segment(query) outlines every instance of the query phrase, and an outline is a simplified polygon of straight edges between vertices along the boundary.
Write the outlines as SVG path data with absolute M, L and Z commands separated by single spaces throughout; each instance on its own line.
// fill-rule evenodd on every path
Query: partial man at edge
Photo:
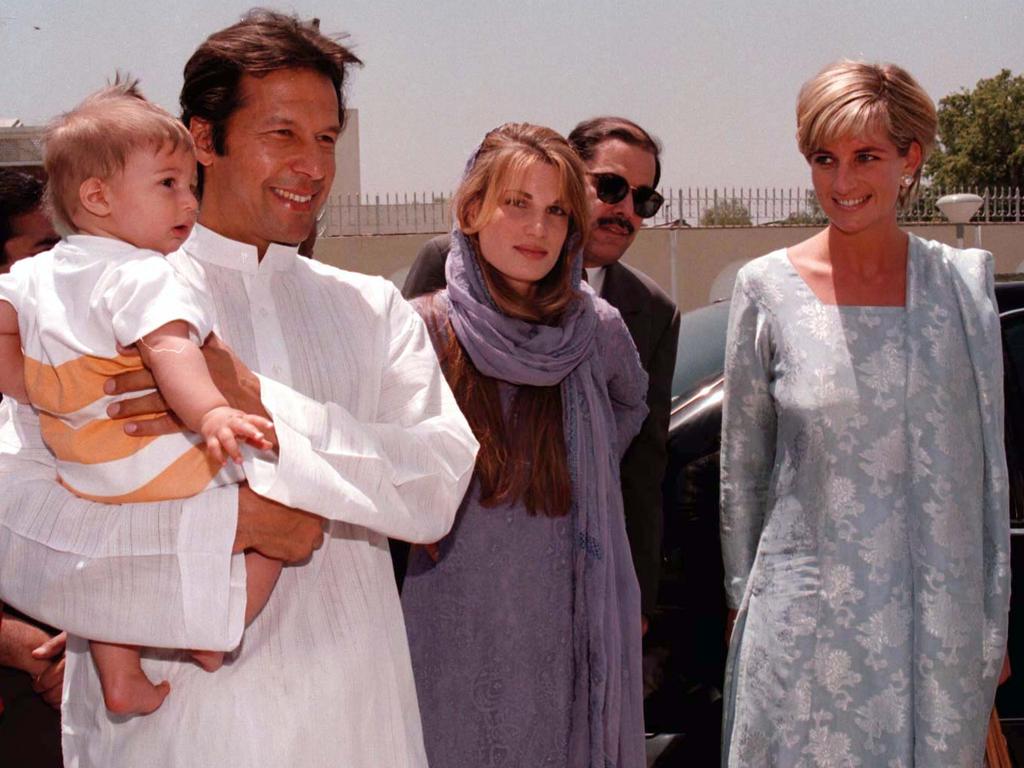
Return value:
M 64 667 L 63 660 L 64 635 L 10 608 L 0 607 L 0 708 L 0 754 L 13 765 L 29 768 L 50 768 L 61 765 L 59 710 Z M 0 169 L 0 274 L 7 272 L 13 263 L 51 248 L 60 239 L 44 210 L 43 201 L 45 184 L 34 176 L 17 169 Z M 37 647 L 44 651 L 32 653 Z
M 0 169 L 0 273 L 6 272 L 15 261 L 35 255 L 54 246 L 60 238 L 46 214 L 43 205 L 44 183 L 32 175 L 13 169 Z
M 182 501 L 110 506 L 77 499 L 55 482 L 54 460 L 41 441 L 36 414 L 5 402 L 0 417 L 0 596 L 21 609 L 69 631 L 64 718 L 64 759 L 79 768 L 121 766 L 278 765 L 427 766 L 404 626 L 387 552 L 386 536 L 428 542 L 445 535 L 470 478 L 477 445 L 444 380 L 422 322 L 388 283 L 297 258 L 295 246 L 307 236 L 334 177 L 334 145 L 343 125 L 341 95 L 346 69 L 359 62 L 347 49 L 291 16 L 256 10 L 203 42 L 185 67 L 181 104 L 198 149 L 202 195 L 199 223 L 181 250 L 169 257 L 184 279 L 207 293 L 216 309 L 216 335 L 203 350 L 218 387 L 236 407 L 269 415 L 275 425 L 276 456 L 248 460 L 249 487 L 223 486 Z M 145 717 L 110 717 L 83 637 L 147 646 L 142 665 L 152 679 L 167 679 L 172 691 L 159 710 Z M 296 565 L 285 569 L 267 606 L 241 637 L 245 597 L 243 550 L 251 548 Z M 111 405 L 130 433 L 143 436 L 174 428 L 169 418 L 148 416 L 164 407 L 155 393 Z M 205 648 L 232 652 L 229 662 L 215 674 L 205 673 L 185 654 L 158 648 Z M 145 374 L 114 380 L 111 394 L 142 391 L 153 381 Z
M 620 312 L 639 353 L 642 365 L 649 376 L 647 399 L 649 414 L 622 461 L 621 475 L 627 531 L 640 586 L 645 629 L 656 605 L 661 555 L 662 521 L 661 485 L 667 461 L 667 439 L 672 382 L 681 317 L 675 304 L 648 276 L 620 261 L 634 240 L 644 218 L 655 215 L 663 199 L 655 191 L 661 175 L 659 144 L 637 124 L 621 117 L 599 117 L 579 123 L 567 138 L 587 166 L 591 220 L 591 230 L 584 257 L 587 278 L 596 292 Z M 419 252 L 402 287 L 407 300 L 445 287 L 445 264 L 450 245 L 449 234 L 430 239 Z

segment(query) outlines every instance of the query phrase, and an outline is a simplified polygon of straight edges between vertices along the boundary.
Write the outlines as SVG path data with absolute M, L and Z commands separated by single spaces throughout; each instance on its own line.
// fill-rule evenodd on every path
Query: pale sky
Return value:
M 454 185 L 469 153 L 488 129 L 508 120 L 542 123 L 566 134 L 578 120 L 604 113 L 622 114 L 642 124 L 664 143 L 662 184 L 675 187 L 806 186 L 806 165 L 795 149 L 793 108 L 798 87 L 827 63 L 841 57 L 897 62 L 910 70 L 936 100 L 1005 68 L 1024 73 L 1024 2 L 1017 0 L 798 1 L 666 0 L 517 0 L 513 3 L 482 0 L 303 0 L 265 5 L 320 18 L 323 32 L 346 32 L 365 65 L 352 79 L 347 102 L 360 110 L 361 172 L 364 193 L 447 191 Z M 211 32 L 233 22 L 258 0 L 103 0 L 0 0 L 0 115 L 35 125 L 70 107 L 121 69 L 140 78 L 145 95 L 177 114 L 182 67 L 194 48 Z

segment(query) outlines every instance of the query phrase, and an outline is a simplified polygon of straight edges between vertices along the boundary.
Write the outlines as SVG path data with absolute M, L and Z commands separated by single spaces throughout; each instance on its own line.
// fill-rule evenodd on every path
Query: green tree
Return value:
M 928 161 L 925 170 L 935 184 L 943 188 L 1021 186 L 1024 182 L 1024 76 L 1013 76 L 1010 70 L 1004 69 L 994 77 L 980 80 L 973 90 L 966 89 L 946 96 L 940 100 L 938 108 L 938 127 L 939 145 Z
M 702 213 L 699 223 L 703 226 L 748 226 L 752 224 L 750 213 L 746 206 L 738 198 L 727 198 L 717 202 Z

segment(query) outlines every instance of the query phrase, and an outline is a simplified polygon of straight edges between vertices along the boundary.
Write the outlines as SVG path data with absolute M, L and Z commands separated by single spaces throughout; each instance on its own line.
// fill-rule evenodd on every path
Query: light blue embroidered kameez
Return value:
M 723 765 L 747 768 L 885 768 L 980 767 L 988 718 L 1005 644 L 1009 589 L 1008 503 L 1003 445 L 1002 357 L 989 253 L 957 250 L 910 236 L 907 307 L 854 307 L 823 304 L 796 272 L 783 249 L 756 260 L 740 271 L 733 298 L 727 354 L 722 451 L 722 535 L 729 603 L 740 610 L 732 640 L 726 683 Z

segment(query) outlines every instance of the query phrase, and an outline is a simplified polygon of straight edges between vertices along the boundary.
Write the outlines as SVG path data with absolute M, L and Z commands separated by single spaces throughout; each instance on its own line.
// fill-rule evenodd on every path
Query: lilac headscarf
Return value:
M 457 227 L 453 232 L 446 268 L 449 319 L 463 348 L 483 375 L 518 385 L 561 386 L 564 434 L 572 489 L 571 515 L 575 545 L 573 561 L 573 596 L 574 690 L 568 765 L 572 768 L 641 768 L 645 765 L 643 716 L 639 590 L 625 533 L 618 463 L 626 445 L 618 445 L 617 426 L 608 391 L 609 385 L 595 339 L 599 324 L 592 291 L 585 286 L 579 298 L 567 308 L 558 326 L 547 326 L 512 318 L 499 311 L 486 287 L 471 241 Z M 641 395 L 628 407 L 630 438 L 637 431 L 647 411 Z M 572 286 L 580 289 L 582 253 L 570 245 Z M 646 392 L 646 383 L 635 391 Z

